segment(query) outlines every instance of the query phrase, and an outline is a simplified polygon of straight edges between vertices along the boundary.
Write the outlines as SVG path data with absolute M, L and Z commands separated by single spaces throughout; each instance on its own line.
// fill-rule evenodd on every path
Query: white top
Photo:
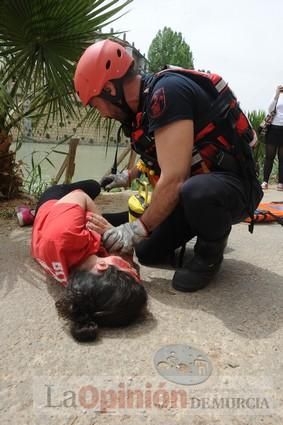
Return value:
M 273 125 L 283 126 L 283 95 L 282 91 L 279 95 L 279 96 L 276 107 L 276 113 L 273 119 L 272 124 Z M 273 99 L 268 109 L 268 111 L 269 113 L 273 111 L 276 103 L 276 99 L 277 98 Z

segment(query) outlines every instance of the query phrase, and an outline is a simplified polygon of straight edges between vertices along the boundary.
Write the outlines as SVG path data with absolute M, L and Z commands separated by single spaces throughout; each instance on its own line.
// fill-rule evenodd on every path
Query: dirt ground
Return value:
M 142 278 L 149 295 L 149 312 L 146 319 L 126 329 L 101 329 L 98 341 L 91 344 L 77 344 L 70 336 L 64 323 L 58 319 L 54 304 L 62 292 L 61 288 L 43 273 L 29 255 L 30 227 L 18 227 L 13 211 L 20 200 L 8 204 L 1 203 L 0 226 L 1 248 L 0 252 L 1 314 L 1 355 L 0 418 L 2 425 L 46 424 L 51 425 L 137 424 L 250 425 L 278 425 L 283 423 L 283 354 L 283 250 L 282 245 L 283 227 L 278 224 L 257 225 L 252 236 L 244 223 L 234 226 L 225 255 L 225 261 L 219 275 L 208 288 L 193 294 L 185 294 L 174 291 L 171 286 L 173 271 L 141 267 Z M 212 373 L 206 382 L 192 387 L 169 383 L 157 373 L 153 360 L 155 352 L 167 344 L 186 344 L 198 348 L 207 354 L 213 365 Z M 283 193 L 272 188 L 266 192 L 264 200 L 283 200 Z M 100 200 L 103 210 L 113 209 L 113 200 L 104 194 Z M 141 396 L 138 403 L 129 403 L 130 389 Z M 125 209 L 127 192 L 120 196 L 117 208 Z M 193 244 L 189 243 L 186 255 L 192 255 Z

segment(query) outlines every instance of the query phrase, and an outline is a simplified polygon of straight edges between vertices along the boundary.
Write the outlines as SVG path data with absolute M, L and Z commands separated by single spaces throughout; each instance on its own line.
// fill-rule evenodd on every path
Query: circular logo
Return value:
M 205 353 L 191 346 L 183 345 L 167 345 L 157 351 L 154 357 L 154 364 L 159 374 L 168 380 L 172 382 L 184 385 L 193 385 L 201 383 L 207 380 L 212 371 L 212 365 Z

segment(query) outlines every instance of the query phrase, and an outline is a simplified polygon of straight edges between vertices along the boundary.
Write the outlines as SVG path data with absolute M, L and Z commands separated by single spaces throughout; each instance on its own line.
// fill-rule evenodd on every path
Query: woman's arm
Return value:
M 275 96 L 271 102 L 268 108 L 268 111 L 269 113 L 273 112 L 276 108 L 276 104 L 277 104 L 280 93 L 282 93 L 283 91 L 283 87 L 282 85 L 278 85 L 276 89 Z
M 80 190 L 77 190 L 70 193 L 56 202 L 59 203 L 69 203 L 78 205 L 85 211 L 87 220 L 86 227 L 88 230 L 98 232 L 96 233 L 103 234 L 107 230 L 113 226 L 104 218 L 102 216 L 98 208 L 93 200 L 84 192 Z
M 80 205 L 83 210 L 92 212 L 98 214 L 100 214 L 99 208 L 98 208 L 93 200 L 84 192 L 80 190 L 75 190 L 66 195 L 56 202 L 59 203 L 69 203 L 76 204 Z

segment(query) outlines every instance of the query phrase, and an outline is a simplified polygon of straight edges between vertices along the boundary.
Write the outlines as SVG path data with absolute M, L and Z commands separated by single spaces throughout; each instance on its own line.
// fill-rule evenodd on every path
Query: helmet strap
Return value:
M 123 81 L 124 80 L 120 79 L 118 80 L 114 80 L 110 81 L 112 82 L 114 86 L 116 91 L 116 95 L 111 95 L 107 92 L 103 90 L 100 94 L 99 96 L 104 99 L 108 101 L 114 105 L 118 107 L 130 118 L 134 118 L 135 114 L 134 113 L 131 109 L 126 101 L 124 93 L 123 85 Z

